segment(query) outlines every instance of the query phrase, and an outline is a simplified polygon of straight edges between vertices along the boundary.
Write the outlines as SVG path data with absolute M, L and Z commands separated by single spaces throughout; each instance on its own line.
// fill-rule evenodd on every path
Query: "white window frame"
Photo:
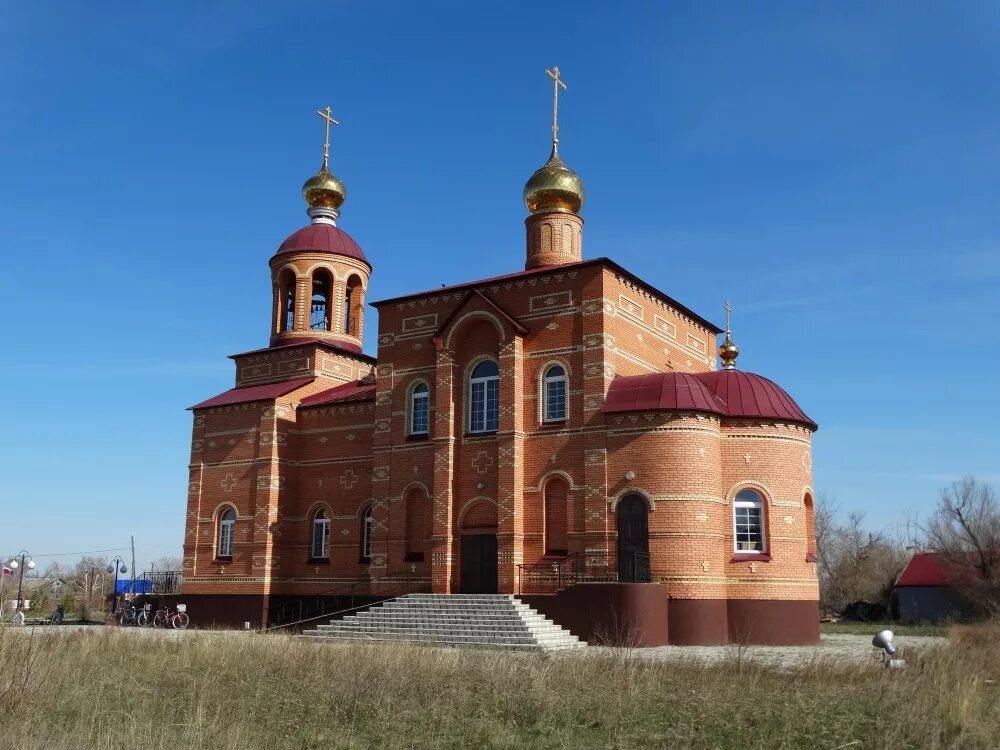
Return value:
M 362 532 L 361 556 L 363 560 L 371 560 L 372 537 L 374 525 L 374 517 L 373 508 L 369 507 L 365 512 L 363 519 Z
M 424 382 L 418 382 L 412 388 L 410 394 L 410 405 L 409 434 L 414 435 L 425 435 L 429 434 L 430 421 L 430 390 L 428 384 Z M 425 423 L 423 429 L 418 429 L 416 422 L 418 410 L 418 400 L 423 402 L 420 408 L 424 409 L 424 417 Z
M 542 421 L 546 423 L 566 421 L 568 412 L 568 381 L 566 368 L 562 364 L 556 363 L 547 367 L 543 372 L 541 387 L 542 393 Z M 550 398 L 549 387 L 550 383 L 555 384 L 562 383 L 562 414 L 557 416 L 550 415 Z M 562 371 L 560 375 L 550 375 L 557 368 Z
M 217 558 L 231 558 L 233 554 L 235 532 L 236 512 L 233 508 L 229 507 L 221 513 L 219 523 L 217 545 Z M 230 514 L 232 514 L 231 518 L 226 517 Z
M 482 360 L 473 367 L 472 372 L 486 362 L 492 362 L 497 368 L 497 374 L 477 377 L 472 377 L 471 372 L 469 377 L 468 420 L 468 432 L 474 434 L 493 433 L 499 430 L 499 366 L 492 360 Z M 490 408 L 490 397 L 491 385 L 496 407 L 496 424 L 491 427 L 489 422 Z M 482 399 L 477 409 L 476 396 L 477 387 L 482 387 Z M 476 427 L 476 416 L 481 418 L 481 427 Z
M 733 503 L 734 554 L 767 554 L 766 518 L 764 506 L 764 497 L 754 489 L 743 489 L 735 497 Z M 756 509 L 758 515 L 759 537 L 758 548 L 754 549 L 746 548 L 740 548 L 739 531 L 739 524 L 737 520 L 737 511 L 742 508 Z M 744 544 L 752 544 L 754 541 L 748 541 Z
M 319 509 L 313 517 L 311 548 L 311 559 L 329 559 L 329 554 L 330 527 L 331 520 L 324 509 Z M 319 550 L 320 554 L 317 554 L 317 540 L 319 543 Z

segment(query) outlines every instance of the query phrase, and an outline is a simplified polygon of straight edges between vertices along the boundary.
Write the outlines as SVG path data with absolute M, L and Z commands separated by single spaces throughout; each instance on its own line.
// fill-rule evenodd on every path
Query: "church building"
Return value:
M 334 121 L 327 107 L 323 166 L 302 187 L 310 222 L 283 241 L 269 261 L 272 290 L 268 346 L 234 355 L 235 387 L 194 406 L 181 594 L 194 622 L 260 626 L 296 620 L 296 613 L 334 611 L 341 605 L 410 592 L 513 594 L 585 639 L 610 623 L 632 623 L 652 644 L 809 643 L 818 641 L 818 598 L 811 479 L 811 437 L 818 427 L 780 386 L 764 376 L 740 370 L 731 334 L 607 257 L 583 255 L 585 186 L 561 158 L 555 118 L 550 158 L 526 181 L 524 266 L 508 274 L 367 303 L 379 250 L 368 253 L 338 225 L 347 190 L 329 168 L 329 127 Z M 377 322 L 377 357 L 362 350 L 364 327 Z M 550 72 L 556 103 L 562 83 L 557 68 Z

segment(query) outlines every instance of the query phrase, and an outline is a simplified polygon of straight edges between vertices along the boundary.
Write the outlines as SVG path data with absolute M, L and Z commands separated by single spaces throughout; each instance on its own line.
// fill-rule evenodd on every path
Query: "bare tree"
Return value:
M 966 476 L 942 490 L 937 509 L 924 529 L 928 547 L 944 556 L 952 586 L 976 611 L 1000 614 L 1000 502 L 993 487 L 970 476 Z
M 863 514 L 851 512 L 843 523 L 839 519 L 839 508 L 835 500 L 820 492 L 814 513 L 817 548 L 817 558 L 821 604 L 826 610 L 839 612 L 848 604 L 858 601 L 872 602 L 887 608 L 894 583 L 905 564 L 907 555 L 904 545 L 898 543 L 883 531 L 873 532 L 866 529 Z

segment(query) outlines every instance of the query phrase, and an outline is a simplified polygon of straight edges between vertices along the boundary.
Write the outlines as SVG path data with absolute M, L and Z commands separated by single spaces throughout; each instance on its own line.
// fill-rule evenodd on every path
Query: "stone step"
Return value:
M 370 631 L 362 629 L 341 628 L 323 629 L 317 629 L 309 632 L 319 635 L 372 635 L 382 637 L 395 636 L 431 640 L 465 640 L 476 641 L 483 640 L 493 642 L 519 642 L 526 641 L 552 643 L 569 643 L 580 642 L 577 637 L 564 632 L 540 635 L 528 633 L 505 633 L 454 631 L 415 631 L 406 629 L 390 628 L 382 630 Z
M 374 627 L 363 624 L 346 624 L 342 625 L 317 626 L 316 630 L 323 632 L 342 632 L 346 631 L 376 633 L 423 633 L 439 635 L 461 634 L 506 637 L 529 637 L 544 638 L 551 637 L 556 638 L 561 637 L 567 633 L 557 628 L 547 629 L 512 628 L 500 630 L 487 628 L 468 628 L 441 626 L 421 626 L 415 627 L 402 624 L 387 624 Z
M 349 642 L 365 644 L 388 643 L 402 643 L 441 648 L 469 648 L 519 650 L 535 652 L 563 650 L 579 648 L 585 645 L 580 643 L 554 644 L 509 644 L 485 643 L 462 641 L 424 641 L 394 637 L 380 637 L 376 635 L 369 635 L 343 634 L 331 635 L 319 634 L 314 631 L 305 631 L 301 636 L 318 640 L 337 642 Z

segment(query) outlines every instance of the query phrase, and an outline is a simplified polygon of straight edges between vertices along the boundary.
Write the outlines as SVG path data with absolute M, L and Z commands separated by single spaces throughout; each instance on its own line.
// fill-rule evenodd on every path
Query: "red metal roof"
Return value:
M 914 554 L 896 582 L 895 586 L 946 586 L 971 581 L 977 574 L 978 555 L 972 554 L 951 556 L 934 552 L 923 552 Z
M 302 228 L 291 235 L 281 244 L 276 254 L 300 251 L 309 251 L 329 253 L 357 259 L 371 267 L 359 245 L 345 232 L 337 227 L 326 223 L 313 223 Z
M 192 410 L 264 400 L 271 400 L 285 395 L 304 385 L 311 383 L 314 378 L 310 377 L 262 385 L 236 388 L 231 389 L 200 403 L 187 408 Z
M 772 381 L 760 375 L 736 370 L 719 371 L 689 374 L 676 372 L 660 373 L 615 378 L 608 391 L 603 408 L 604 413 L 665 410 L 683 410 L 708 412 L 730 417 L 754 417 L 802 423 L 815 431 L 818 427 L 783 389 Z
M 634 376 L 616 377 L 609 388 L 603 407 L 603 413 L 663 410 L 677 410 L 700 411 L 718 414 L 724 413 L 718 403 L 701 382 L 692 374 L 673 372 Z
M 362 401 L 374 398 L 376 388 L 375 384 L 362 381 L 355 381 L 339 385 L 304 398 L 300 403 L 300 407 L 309 407 L 349 401 Z
M 782 388 L 767 378 L 750 372 L 723 369 L 718 371 L 701 373 L 695 375 L 716 399 L 728 417 L 756 417 L 801 423 L 813 430 L 818 429 L 818 425 L 810 418 Z
M 350 342 L 330 339 L 304 337 L 302 338 L 294 338 L 279 342 L 271 346 L 230 355 L 229 358 L 233 358 L 271 351 L 309 345 L 320 345 L 331 349 L 348 353 L 357 356 L 374 363 L 376 359 L 363 353 L 359 346 Z

